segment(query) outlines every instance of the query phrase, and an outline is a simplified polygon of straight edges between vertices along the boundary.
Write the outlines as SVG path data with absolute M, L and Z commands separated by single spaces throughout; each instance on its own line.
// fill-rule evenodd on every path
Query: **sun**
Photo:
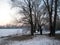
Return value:
M 21 20 L 19 19 L 23 17 L 19 15 L 21 14 L 18 14 L 20 8 L 15 7 L 13 8 L 12 9 L 12 4 L 10 4 L 8 0 L 0 0 L 0 27 L 1 25 L 5 26 L 3 25 L 13 24 L 11 25 L 16 24 L 17 24 L 17 20 Z
M 9 5 L 5 3 L 0 3 L 0 25 L 4 25 L 7 24 L 11 22 L 12 18 L 10 15 L 11 10 Z

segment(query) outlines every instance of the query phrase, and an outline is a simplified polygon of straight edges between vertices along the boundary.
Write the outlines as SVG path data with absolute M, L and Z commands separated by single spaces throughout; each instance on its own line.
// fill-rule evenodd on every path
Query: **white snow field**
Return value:
M 28 29 L 24 29 L 20 28 L 22 29 L 0 29 L 0 37 L 4 36 L 15 35 L 16 35 L 16 34 L 20 36 L 20 35 L 29 34 L 30 34 L 30 31 Z M 50 32 L 48 31 L 44 31 L 44 29 L 42 33 L 44 34 L 48 34 Z M 56 33 L 60 33 L 60 31 L 56 31 Z M 36 32 L 39 34 L 41 32 Z
M 35 35 L 32 39 L 24 40 L 25 41 L 13 40 L 15 41 L 11 40 L 4 40 L 7 38 L 0 38 L 0 45 L 60 45 L 60 40 L 55 39 L 44 35 Z M 24 35 L 23 34 L 27 32 L 25 31 L 22 29 L 0 29 L 0 37 L 5 36 L 14 35 L 15 37 L 16 34 L 20 35 Z M 48 34 L 46 33 L 50 33 L 48 32 L 43 31 L 43 33 Z M 60 33 L 58 30 L 56 33 Z M 24 31 L 24 33 L 22 32 Z M 27 37 L 26 36 L 26 38 L 27 38 Z
M 20 28 L 22 29 L 0 29 L 0 37 L 5 36 L 14 35 L 18 34 L 16 35 L 25 35 L 23 34 L 28 33 L 30 32 L 28 30 L 24 29 Z M 27 31 L 28 31 L 28 32 L 27 32 Z
M 2 39 L 0 41 L 0 45 L 60 45 L 60 40 L 57 40 L 53 38 L 48 37 L 43 35 L 44 36 L 40 35 L 41 36 L 38 35 L 33 38 L 28 40 L 21 41 L 17 41 L 13 40 L 15 41 L 10 40 L 6 40 Z

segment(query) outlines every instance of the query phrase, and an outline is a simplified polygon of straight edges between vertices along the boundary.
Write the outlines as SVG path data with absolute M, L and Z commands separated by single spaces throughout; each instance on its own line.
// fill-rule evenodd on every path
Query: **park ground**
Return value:
M 47 35 L 33 35 L 35 36 L 28 35 L 16 36 L 18 35 L 14 36 L 10 36 L 2 37 L 0 39 L 0 45 L 60 45 L 60 34 L 56 34 L 55 37 L 51 37 Z

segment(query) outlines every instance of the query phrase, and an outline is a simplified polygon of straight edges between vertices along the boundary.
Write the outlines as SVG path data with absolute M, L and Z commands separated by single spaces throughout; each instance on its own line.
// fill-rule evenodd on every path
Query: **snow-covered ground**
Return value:
M 21 41 L 17 41 L 13 40 L 15 41 L 9 40 L 4 40 L 7 38 L 0 38 L 0 45 L 60 45 L 60 40 L 58 40 L 53 38 L 47 37 L 49 36 L 39 35 L 41 36 L 37 35 L 35 36 L 34 37 L 34 38 L 27 40 Z M 16 34 L 21 35 L 28 32 L 24 31 L 26 29 L 0 29 L 0 37 L 3 36 L 16 35 Z M 48 34 L 50 32 L 46 31 L 48 32 L 44 31 L 43 30 L 43 34 Z M 56 33 L 60 33 L 60 31 L 56 31 Z
M 22 29 L 0 29 L 0 37 L 3 36 L 14 35 L 12 34 L 22 33 Z
M 17 41 L 13 40 L 15 41 L 10 40 L 6 40 L 2 39 L 0 42 L 0 45 L 60 45 L 60 40 L 57 40 L 53 38 L 47 37 L 49 36 L 46 36 L 42 35 L 44 36 L 40 35 L 41 36 L 38 35 L 33 38 L 28 40 L 21 41 Z
M 22 29 L 0 29 L 0 37 L 5 36 L 14 35 L 18 34 L 16 35 L 21 35 L 28 34 L 29 33 L 30 35 L 30 31 L 25 29 L 24 29 L 20 28 Z M 48 31 L 43 31 L 43 34 L 48 34 L 50 32 Z M 60 33 L 60 31 L 56 31 L 56 33 Z M 27 33 L 27 31 L 28 31 L 28 32 Z
M 0 37 L 5 36 L 14 35 L 18 34 L 16 35 L 23 35 L 24 33 L 28 33 L 30 31 L 26 32 L 28 31 L 25 29 L 21 29 L 23 28 L 19 29 L 0 29 Z

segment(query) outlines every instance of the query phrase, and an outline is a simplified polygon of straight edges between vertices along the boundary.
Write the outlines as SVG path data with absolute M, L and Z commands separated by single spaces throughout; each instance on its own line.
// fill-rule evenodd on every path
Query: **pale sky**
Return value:
M 16 18 L 18 19 L 21 18 L 20 14 L 17 14 L 17 12 L 18 12 L 19 8 L 16 7 L 11 9 L 12 6 L 11 4 L 11 1 L 10 0 L 0 0 L 0 25 L 6 25 L 6 24 L 14 24 L 16 20 L 15 20 Z M 18 18 L 17 17 L 18 17 Z

